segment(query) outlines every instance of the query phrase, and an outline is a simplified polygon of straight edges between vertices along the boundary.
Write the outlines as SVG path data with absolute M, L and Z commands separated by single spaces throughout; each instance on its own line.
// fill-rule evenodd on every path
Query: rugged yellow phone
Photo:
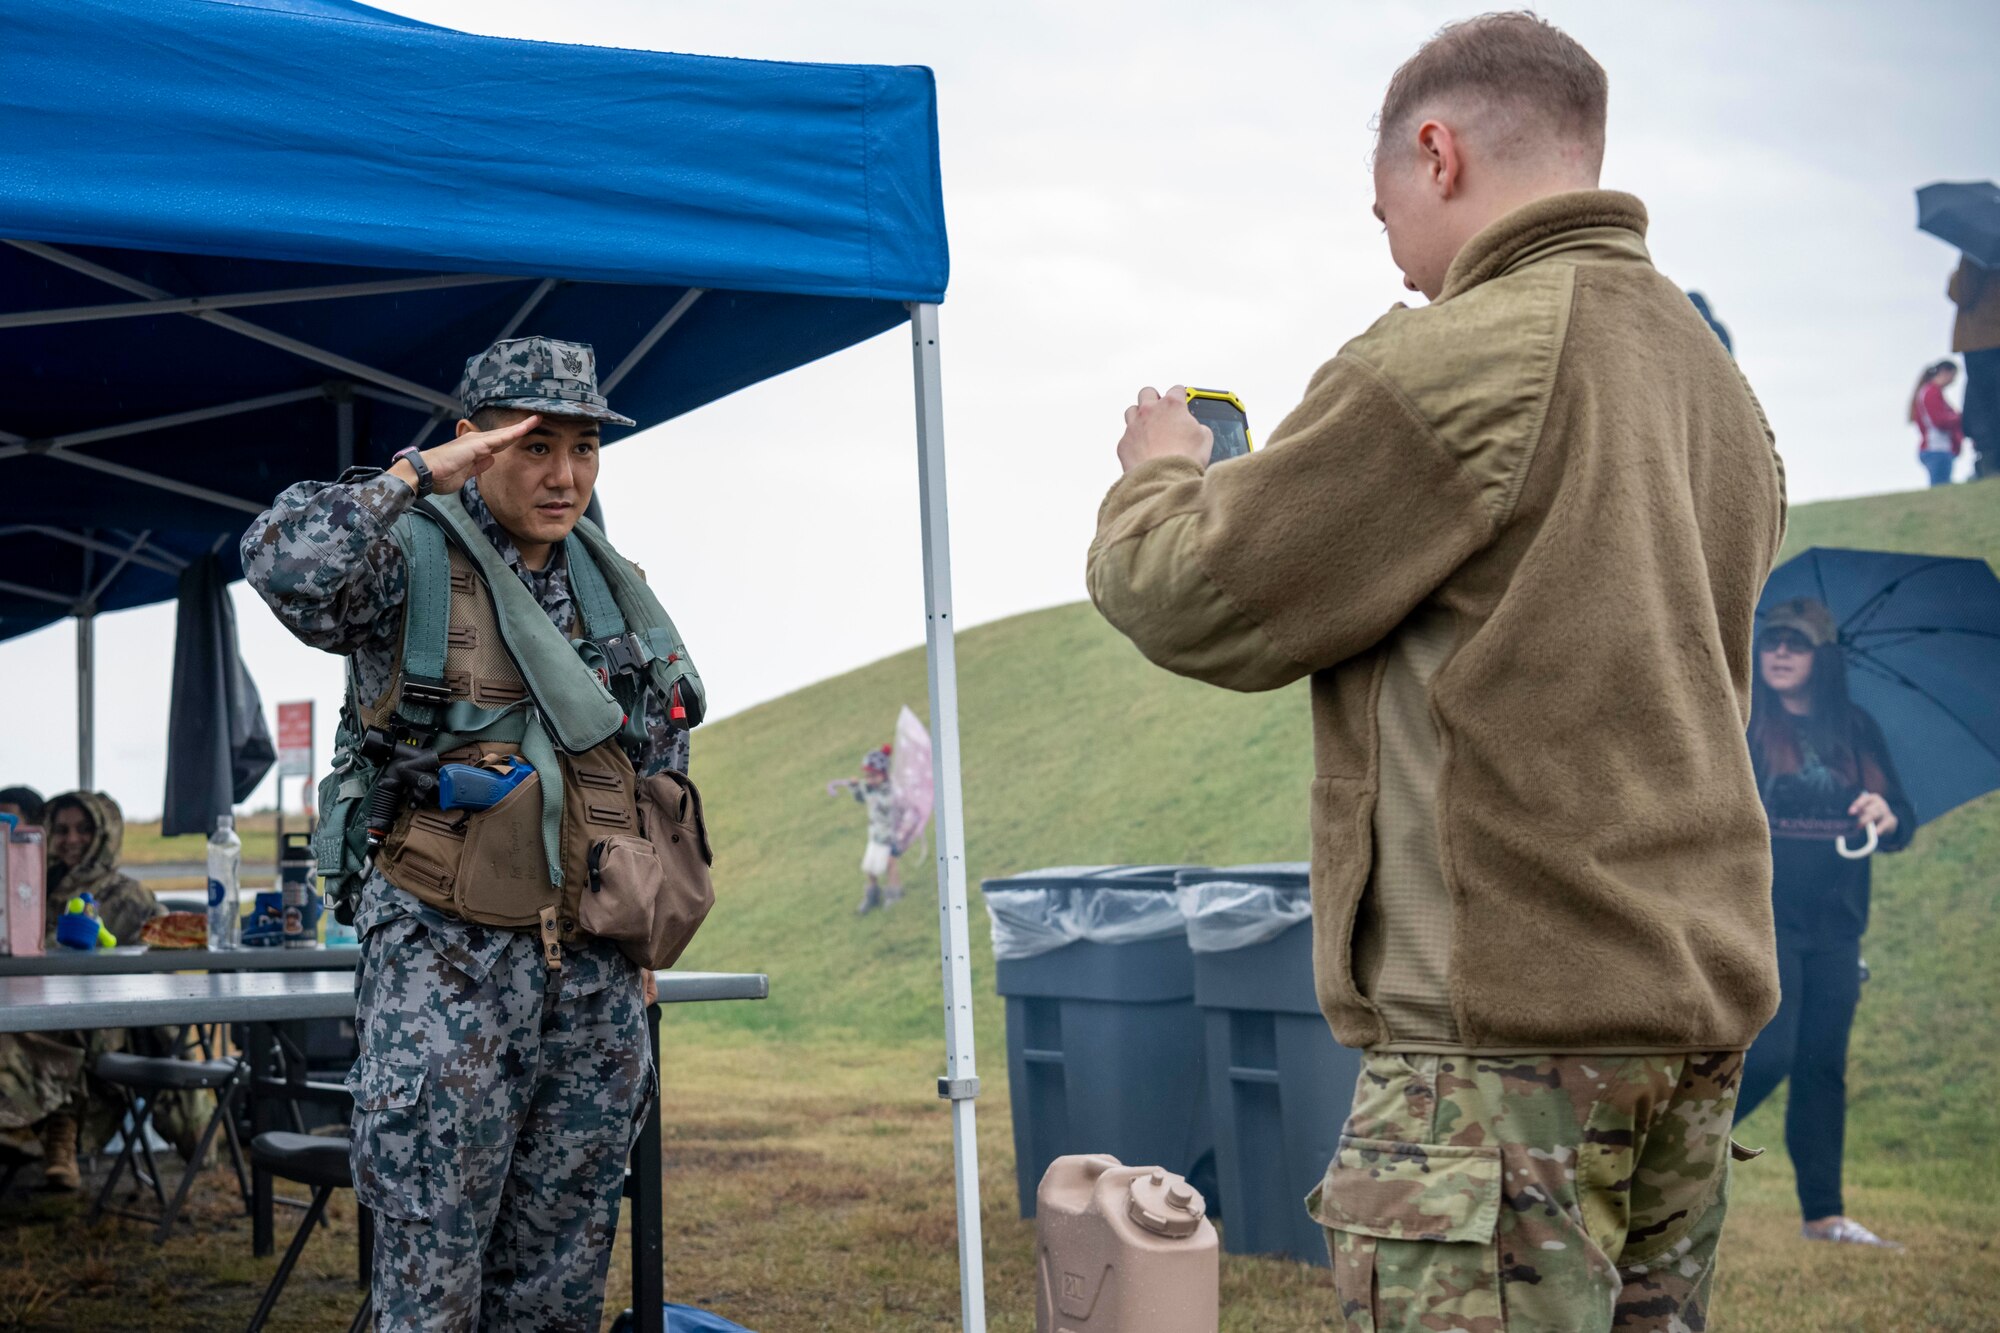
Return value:
M 1213 443 L 1209 465 L 1247 455 L 1254 447 L 1244 406 L 1238 397 L 1229 391 L 1189 388 L 1187 394 L 1189 410 L 1196 420 L 1212 429 Z

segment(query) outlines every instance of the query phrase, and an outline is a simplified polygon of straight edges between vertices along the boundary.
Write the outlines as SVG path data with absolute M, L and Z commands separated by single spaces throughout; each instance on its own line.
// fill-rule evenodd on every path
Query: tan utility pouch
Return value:
M 540 774 L 534 774 L 490 808 L 477 814 L 421 808 L 410 811 L 399 841 L 393 834 L 384 849 L 389 880 L 425 902 L 476 924 L 522 929 L 537 927 L 542 910 L 557 905 L 541 836 L 542 794 Z M 471 752 L 453 752 L 451 762 L 493 763 L 498 757 Z
M 615 942 L 626 956 L 645 968 L 669 968 L 680 956 L 714 904 L 710 868 L 712 860 L 699 793 L 683 773 L 663 772 L 638 782 L 636 792 L 641 836 L 612 836 L 591 846 L 588 882 L 580 896 L 577 921 L 585 932 Z

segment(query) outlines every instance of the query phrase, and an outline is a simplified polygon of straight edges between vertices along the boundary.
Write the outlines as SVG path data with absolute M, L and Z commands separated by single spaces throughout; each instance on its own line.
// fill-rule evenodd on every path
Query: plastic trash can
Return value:
M 1178 878 L 1180 906 L 1188 922 L 1197 1005 L 1205 1030 L 1208 1095 L 1216 1131 L 1217 1174 L 1224 1214 L 1223 1247 L 1229 1253 L 1279 1255 L 1324 1266 L 1328 1261 L 1322 1229 L 1306 1212 L 1303 1198 L 1321 1181 L 1349 1110 L 1360 1068 L 1360 1053 L 1337 1044 L 1318 1006 L 1314 982 L 1308 867 L 1302 863 L 1182 872 Z
M 994 935 L 997 993 L 1005 999 L 1009 1079 L 1019 1203 L 1023 1217 L 1033 1217 L 1037 1190 L 1048 1165 L 1060 1156 L 1107 1153 L 1126 1163 L 1160 1166 L 1185 1177 L 1214 1204 L 1216 1179 L 1200 1017 L 1195 1008 L 1193 962 L 1175 897 L 1175 866 L 1062 867 L 981 882 Z

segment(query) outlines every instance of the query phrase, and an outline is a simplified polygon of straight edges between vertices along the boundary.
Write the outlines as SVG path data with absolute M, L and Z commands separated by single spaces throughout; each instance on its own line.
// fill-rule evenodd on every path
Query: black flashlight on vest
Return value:
M 1240 399 L 1230 391 L 1190 388 L 1186 390 L 1189 412 L 1198 421 L 1210 429 L 1213 437 L 1209 466 L 1231 459 L 1248 455 L 1255 448 L 1249 428 L 1246 409 Z

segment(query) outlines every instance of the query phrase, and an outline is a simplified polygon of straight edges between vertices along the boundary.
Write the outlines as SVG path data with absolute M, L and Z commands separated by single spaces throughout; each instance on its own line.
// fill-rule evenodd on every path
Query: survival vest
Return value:
M 379 699 L 360 700 L 351 668 L 334 772 L 322 781 L 316 851 L 329 898 L 349 919 L 368 860 L 365 808 L 384 764 L 363 754 L 366 733 L 391 736 L 398 746 L 430 747 L 445 763 L 519 754 L 535 773 L 493 806 L 476 814 L 438 809 L 434 799 L 404 805 L 373 858 L 387 879 L 424 902 L 477 924 L 543 931 L 545 945 L 573 938 L 591 851 L 603 838 L 636 831 L 635 772 L 621 741 L 644 741 L 644 688 L 655 689 L 687 727 L 699 723 L 705 702 L 700 679 L 671 620 L 637 569 L 614 550 L 594 523 L 581 518 L 563 547 L 574 603 L 582 623 L 559 629 L 453 495 L 437 495 L 415 504 L 393 528 L 409 573 L 397 673 Z

